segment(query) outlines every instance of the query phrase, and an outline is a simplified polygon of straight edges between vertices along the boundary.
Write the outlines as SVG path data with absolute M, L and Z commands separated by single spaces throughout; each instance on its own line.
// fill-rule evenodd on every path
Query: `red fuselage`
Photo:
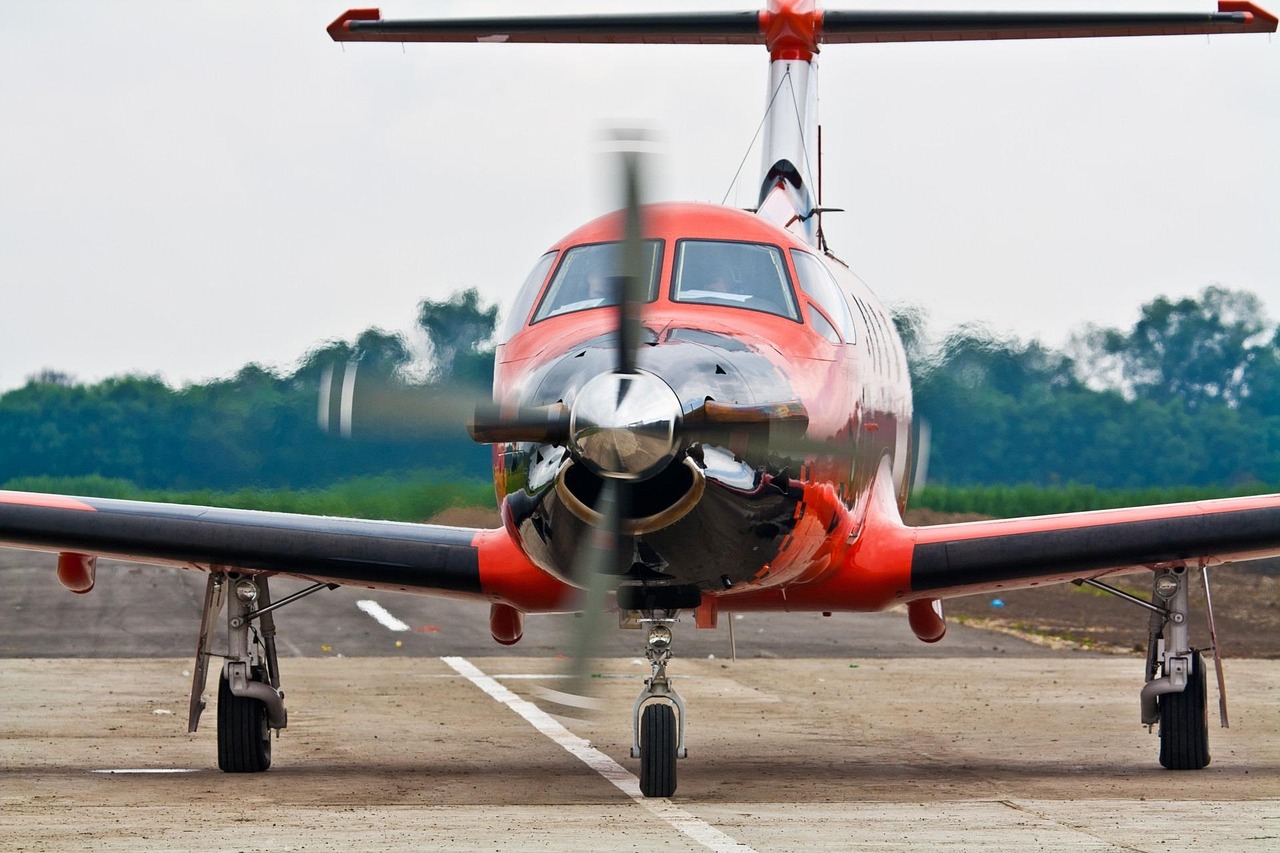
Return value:
M 739 406 L 764 406 L 799 400 L 808 416 L 807 432 L 795 442 L 759 441 L 727 431 L 717 440 L 687 441 L 662 472 L 628 486 L 627 514 L 635 561 L 623 584 L 697 589 L 702 595 L 742 595 L 765 588 L 814 581 L 837 568 L 858 531 L 872 478 L 887 460 L 900 510 L 906 499 L 911 401 L 905 357 L 889 316 L 868 290 L 841 264 L 766 221 L 741 211 L 700 204 L 661 204 L 644 207 L 644 236 L 653 253 L 653 285 L 640 311 L 644 332 L 636 364 L 674 390 L 685 416 L 708 400 Z M 517 299 L 511 334 L 498 348 L 494 397 L 527 406 L 571 405 L 586 381 L 611 369 L 619 309 L 601 305 L 556 313 L 548 310 L 576 250 L 619 240 L 622 214 L 610 214 L 581 227 L 553 246 Z M 575 545 L 588 531 L 600 483 L 566 448 L 532 443 L 495 444 L 495 481 L 506 529 L 530 560 L 545 571 L 573 583 Z M 722 296 L 692 277 L 702 256 L 724 258 L 722 266 L 732 266 L 738 254 L 768 257 L 786 294 L 751 295 L 751 271 L 738 272 L 735 293 Z

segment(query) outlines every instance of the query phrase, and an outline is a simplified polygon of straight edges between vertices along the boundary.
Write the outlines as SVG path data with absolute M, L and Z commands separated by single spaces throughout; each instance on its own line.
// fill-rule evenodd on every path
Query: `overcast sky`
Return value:
M 761 119 L 768 75 L 764 48 L 334 44 L 324 27 L 346 7 L 315 2 L 43 2 L 6 4 L 0 56 L 0 391 L 47 366 L 88 381 L 128 371 L 160 374 L 176 384 L 229 374 L 250 360 L 286 367 L 321 340 L 354 336 L 370 325 L 406 330 L 420 301 L 472 286 L 505 306 L 536 257 L 563 234 L 614 205 L 601 130 L 642 121 L 663 139 L 653 197 L 720 202 Z M 967 320 L 1058 346 L 1080 324 L 1131 325 L 1141 304 L 1161 294 L 1191 295 L 1210 283 L 1256 292 L 1280 319 L 1280 45 L 1267 35 L 827 47 L 820 56 L 825 203 L 848 211 L 826 217 L 829 243 L 886 300 L 923 304 L 936 331 Z M 507 11 L 616 11 L 619 3 L 426 1 L 383 4 L 386 17 Z M 728 203 L 752 204 L 761 167 L 754 151 Z M 753 8 L 713 1 L 632 8 Z M 1213 4 L 1172 0 L 1162 8 L 1205 9 Z

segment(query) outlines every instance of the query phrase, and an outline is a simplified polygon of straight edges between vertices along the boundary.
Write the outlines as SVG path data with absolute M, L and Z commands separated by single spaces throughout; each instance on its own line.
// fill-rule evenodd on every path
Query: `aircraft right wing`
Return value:
M 899 512 L 890 472 L 885 466 L 878 475 L 861 529 L 841 564 L 825 577 L 789 589 L 779 598 L 768 591 L 751 603 L 757 606 L 797 610 L 878 610 L 897 604 L 1024 588 L 1181 565 L 1192 567 L 1280 556 L 1280 494 L 914 527 L 905 525 Z
M 1280 556 L 1280 495 L 1259 496 L 912 528 L 914 540 L 910 565 L 911 592 L 942 598 L 1017 586 L 1031 586 L 1042 582 L 1068 580 L 1167 565 L 1204 565 Z
M 237 570 L 284 574 L 316 581 L 507 602 L 522 609 L 550 609 L 569 595 L 564 585 L 530 563 L 503 528 L 488 530 L 420 524 L 35 493 L 0 491 L 0 545 L 88 557 L 101 556 L 200 570 Z M 93 586 L 92 568 L 70 586 L 84 592 Z

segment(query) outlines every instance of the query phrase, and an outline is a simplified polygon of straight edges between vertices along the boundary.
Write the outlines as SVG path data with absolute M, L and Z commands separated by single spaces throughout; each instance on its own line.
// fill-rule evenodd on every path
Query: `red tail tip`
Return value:
M 349 22 L 355 20 L 381 20 L 380 8 L 362 8 L 360 9 L 351 9 L 345 12 L 332 22 L 327 28 L 328 33 L 334 41 L 343 41 L 358 40 L 357 37 L 353 37 L 348 26 Z

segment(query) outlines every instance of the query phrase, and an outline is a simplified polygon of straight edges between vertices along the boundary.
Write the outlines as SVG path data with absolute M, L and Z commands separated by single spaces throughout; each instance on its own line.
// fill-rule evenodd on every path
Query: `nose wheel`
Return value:
M 644 707 L 639 724 L 640 740 L 640 788 L 645 797 L 668 797 L 675 793 L 676 786 L 676 759 L 678 750 L 675 712 L 671 705 L 663 703 L 652 703 Z
M 671 647 L 673 634 L 669 625 L 675 621 L 677 611 L 649 611 L 642 614 L 640 622 L 649 624 L 646 653 L 652 672 L 634 706 L 633 744 L 630 757 L 640 759 L 640 790 L 645 797 L 669 797 L 675 793 L 677 782 L 676 760 L 687 756 L 685 745 L 685 725 L 686 717 L 684 700 L 673 687 L 665 668 L 673 655 Z

